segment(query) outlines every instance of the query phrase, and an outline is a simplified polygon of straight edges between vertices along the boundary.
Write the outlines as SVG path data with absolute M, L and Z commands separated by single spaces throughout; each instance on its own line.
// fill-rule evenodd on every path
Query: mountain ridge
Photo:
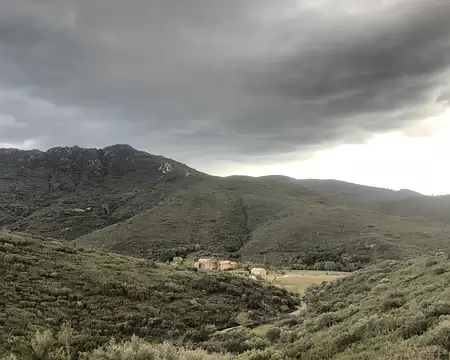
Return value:
M 430 254 L 440 251 L 450 251 L 450 216 L 450 197 L 430 197 L 410 191 L 399 191 L 370 187 L 333 180 L 299 180 L 281 176 L 250 177 L 246 176 L 217 177 L 202 173 L 174 160 L 136 150 L 128 145 L 119 144 L 99 149 L 84 149 L 77 146 L 51 148 L 47 152 L 0 150 L 0 226 L 15 231 L 24 231 L 48 237 L 61 239 L 128 255 L 166 260 L 176 255 L 192 257 L 199 256 L 215 256 L 254 261 L 271 261 L 311 267 L 331 260 L 344 270 L 379 260 L 403 258 L 418 255 L 421 250 Z

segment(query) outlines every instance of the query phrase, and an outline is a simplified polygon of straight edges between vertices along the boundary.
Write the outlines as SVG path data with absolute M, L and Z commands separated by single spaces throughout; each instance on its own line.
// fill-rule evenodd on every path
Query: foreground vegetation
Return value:
M 64 324 L 56 334 L 49 330 L 38 332 L 27 342 L 23 342 L 21 347 L 14 352 L 0 359 L 3 360 L 23 360 L 27 359 L 60 360 L 158 360 L 227 360 L 232 358 L 232 355 L 208 353 L 207 351 L 199 349 L 188 349 L 181 347 L 177 347 L 167 342 L 160 344 L 153 344 L 137 337 L 133 336 L 130 341 L 118 342 L 112 339 L 107 343 L 100 347 L 86 352 L 80 352 L 74 344 L 76 341 L 76 336 L 70 326 Z
M 308 308 L 298 319 L 287 318 L 274 324 L 267 334 L 273 341 L 273 345 L 264 351 L 276 351 L 268 358 L 294 358 L 304 360 L 320 360 L 325 359 L 348 360 L 396 359 L 407 360 L 448 359 L 450 348 L 450 263 L 445 255 L 405 261 L 388 261 L 366 268 L 339 280 L 310 288 L 305 298 Z
M 333 359 L 340 360 L 448 360 L 450 349 L 450 263 L 444 255 L 401 262 L 389 261 L 368 268 L 336 281 L 311 287 L 305 299 L 308 304 L 307 310 L 297 317 L 283 316 L 271 323 L 252 329 L 244 323 L 244 328 L 213 334 L 207 341 L 182 345 L 165 343 L 155 344 L 135 337 L 125 342 L 110 341 L 102 346 L 82 353 L 76 345 L 80 338 L 64 324 L 59 333 L 40 332 L 15 351 L 16 357 L 10 356 L 4 359 L 44 359 L 59 360 L 78 359 L 101 360 L 114 359 L 141 360 L 212 359 L 279 360 L 284 359 L 317 360 Z
M 33 238 L 27 235 L 0 232 L 0 347 L 0 353 L 12 348 L 18 341 L 37 330 L 48 329 L 56 330 L 64 323 L 71 322 L 76 335 L 77 349 L 88 352 L 114 337 L 118 340 L 128 339 L 134 334 L 145 339 L 162 341 L 169 339 L 178 343 L 201 343 L 207 341 L 210 348 L 217 348 L 211 336 L 218 330 L 238 325 L 242 320 L 247 324 L 261 324 L 285 312 L 293 311 L 298 300 L 280 289 L 264 285 L 251 280 L 221 273 L 210 274 L 198 273 L 194 270 L 178 266 L 159 264 L 150 261 L 94 251 L 88 251 L 65 244 Z
M 254 360 L 279 359 L 326 360 L 415 360 L 448 359 L 450 348 L 450 262 L 445 254 L 402 261 L 385 261 L 331 282 L 310 286 L 304 298 L 308 307 L 297 316 L 288 315 L 298 303 L 285 291 L 232 275 L 220 274 L 201 274 L 182 268 L 93 251 L 89 252 L 59 243 L 33 239 L 28 236 L 2 233 L 0 239 L 2 254 L 0 288 L 1 292 L 0 345 L 7 360 L 38 359 L 64 360 L 73 359 L 137 359 L 225 359 L 236 358 Z M 228 330 L 237 325 L 241 327 Z

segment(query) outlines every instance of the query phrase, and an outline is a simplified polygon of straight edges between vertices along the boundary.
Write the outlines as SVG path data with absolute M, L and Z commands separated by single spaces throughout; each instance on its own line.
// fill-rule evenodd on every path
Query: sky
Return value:
M 331 178 L 396 189 L 407 188 L 427 194 L 450 194 L 450 172 L 447 159 L 450 149 L 450 2 L 445 0 L 213 0 L 2 0 L 0 6 L 0 147 L 34 148 L 43 149 L 63 145 L 102 147 L 118 143 L 127 143 L 138 149 L 170 157 L 203 171 L 219 175 L 242 174 L 254 175 L 281 174 L 298 178 Z

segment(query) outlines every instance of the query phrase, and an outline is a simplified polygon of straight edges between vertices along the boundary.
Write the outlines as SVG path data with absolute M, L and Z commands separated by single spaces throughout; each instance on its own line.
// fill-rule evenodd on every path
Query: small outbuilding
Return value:
M 251 275 L 256 276 L 263 276 L 267 275 L 267 273 L 266 269 L 262 268 L 252 268 L 251 271 Z

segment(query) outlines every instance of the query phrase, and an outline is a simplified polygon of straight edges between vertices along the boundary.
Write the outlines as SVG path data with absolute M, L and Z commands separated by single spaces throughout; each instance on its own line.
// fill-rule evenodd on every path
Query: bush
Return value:
M 425 310 L 425 314 L 428 318 L 433 317 L 438 317 L 442 315 L 450 315 L 450 302 L 443 301 L 439 301 L 432 304 L 428 305 Z
M 324 270 L 327 271 L 335 271 L 339 270 L 339 266 L 334 262 L 332 261 L 326 261 L 324 265 Z
M 142 360 L 146 359 L 157 360 L 231 360 L 231 356 L 224 354 L 211 354 L 203 350 L 190 350 L 182 348 L 178 348 L 168 343 L 158 344 L 152 344 L 133 336 L 130 341 L 117 343 L 114 339 L 110 340 L 107 344 L 101 347 L 85 353 L 79 353 L 73 343 L 75 338 L 69 325 L 63 325 L 58 334 L 54 335 L 50 330 L 36 333 L 29 343 L 23 345 L 21 352 L 16 355 L 11 354 L 1 360 L 20 360 L 24 359 L 43 360 Z
M 440 275 L 446 272 L 447 270 L 446 268 L 442 267 L 438 267 L 434 269 L 433 268 L 433 273 L 436 275 Z
M 276 327 L 272 327 L 267 331 L 266 336 L 269 341 L 273 343 L 279 340 L 281 333 L 281 329 Z
M 389 294 L 382 302 L 381 306 L 384 311 L 388 311 L 392 309 L 400 308 L 401 307 L 406 303 L 406 299 L 404 298 L 404 294 L 396 292 Z
M 434 258 L 428 258 L 425 262 L 424 264 L 426 268 L 436 265 L 439 262 Z
M 253 320 L 252 320 L 247 312 L 240 312 L 236 317 L 235 322 L 241 326 L 246 327 L 250 326 L 253 324 Z
M 213 334 L 208 340 L 200 344 L 204 349 L 211 352 L 241 354 L 247 351 L 254 350 L 261 350 L 266 349 L 270 345 L 268 341 L 252 333 L 245 329 L 237 329 L 229 331 Z
M 436 345 L 450 352 L 450 320 L 447 320 L 438 325 L 437 327 L 429 331 L 424 338 L 426 345 Z
M 400 336 L 404 339 L 410 338 L 414 336 L 419 336 L 426 332 L 429 325 L 429 321 L 422 313 L 411 318 L 407 318 L 401 327 L 400 326 L 399 332 Z

